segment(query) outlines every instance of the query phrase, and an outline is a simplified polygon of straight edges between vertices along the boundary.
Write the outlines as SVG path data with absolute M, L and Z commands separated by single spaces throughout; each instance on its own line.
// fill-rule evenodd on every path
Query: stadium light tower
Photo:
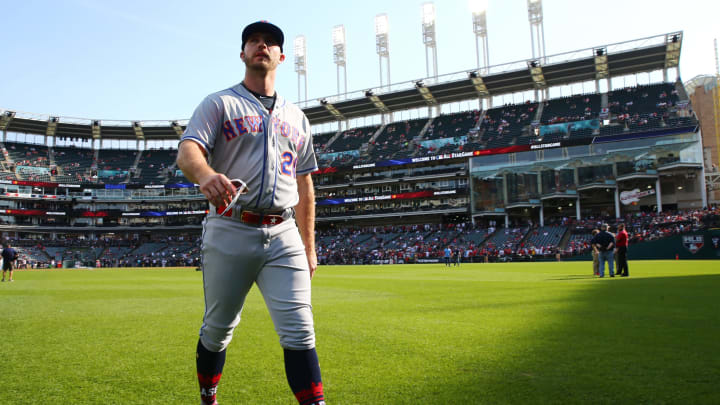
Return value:
M 376 45 L 376 50 L 379 57 L 379 63 L 380 85 L 382 88 L 383 84 L 383 57 L 386 60 L 387 86 L 390 87 L 390 70 L 389 47 L 389 22 L 387 14 L 376 14 L 375 21 Z
M 527 0 L 529 21 L 531 30 L 531 37 L 532 53 L 533 59 L 540 58 L 544 64 L 545 55 L 545 49 L 544 28 L 543 19 L 542 0 Z
M 295 67 L 295 71 L 298 75 L 298 101 L 307 101 L 307 70 L 306 47 L 305 35 L 300 35 L 295 38 L 294 43 Z M 301 96 L 303 89 L 304 91 L 304 97 Z
M 473 27 L 473 31 L 476 37 L 476 45 L 477 67 L 483 75 L 487 74 L 487 69 L 489 66 L 488 39 L 487 34 L 487 26 L 486 17 L 488 5 L 488 0 L 469 0 L 469 7 L 472 14 Z M 480 42 L 482 42 L 482 63 L 481 65 L 480 50 Z
M 346 54 L 346 42 L 344 25 L 337 25 L 332 29 L 333 50 L 334 62 L 337 66 L 337 84 L 338 94 L 346 94 L 347 92 Z M 344 80 L 344 86 L 342 92 L 341 89 L 340 83 L 341 69 Z
M 427 2 L 422 5 L 422 23 L 423 41 L 425 45 L 427 76 L 437 78 L 437 54 L 436 43 L 435 20 L 436 14 L 434 4 L 431 2 Z M 431 72 L 431 65 L 432 67 L 432 75 Z

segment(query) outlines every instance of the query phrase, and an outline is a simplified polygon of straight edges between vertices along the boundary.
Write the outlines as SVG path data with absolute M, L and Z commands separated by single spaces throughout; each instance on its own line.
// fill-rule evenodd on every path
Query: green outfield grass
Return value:
M 313 299 L 319 354 L 328 404 L 526 404 L 547 403 L 708 404 L 720 402 L 720 261 L 648 261 L 631 263 L 631 278 L 593 279 L 590 263 L 477 264 L 448 269 L 441 265 L 349 266 L 321 267 L 313 281 Z M 201 273 L 190 269 L 86 270 L 16 271 L 15 283 L 0 283 L 0 374 L 0 404 L 199 404 L 194 365 L 194 351 L 203 310 Z M 285 379 L 281 349 L 259 292 L 253 288 L 230 349 L 218 397 L 221 404 L 295 404 Z

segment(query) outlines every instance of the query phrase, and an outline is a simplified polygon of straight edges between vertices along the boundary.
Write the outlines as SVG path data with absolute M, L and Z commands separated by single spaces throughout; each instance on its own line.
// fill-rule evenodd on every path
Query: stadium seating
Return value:
M 344 131 L 333 141 L 331 145 L 327 145 L 322 153 L 318 153 L 316 157 L 318 161 L 319 167 L 331 167 L 350 166 L 360 160 L 360 149 L 369 142 L 371 138 L 379 128 L 379 125 L 370 127 L 356 128 Z
M 427 140 L 459 137 L 467 135 L 474 128 L 478 125 L 480 111 L 476 110 L 438 116 L 433 121 L 423 139 Z
M 551 124 L 592 119 L 598 118 L 601 108 L 601 94 L 587 94 L 549 100 L 544 102 L 543 110 L 541 119 L 541 124 Z
M 109 150 L 101 149 L 99 152 L 97 165 L 98 169 L 98 177 L 101 182 L 116 183 L 121 183 L 127 181 L 129 177 L 130 170 L 134 164 L 138 151 L 130 150 Z
M 400 155 L 405 157 L 409 155 L 408 148 L 410 143 L 420 132 L 427 122 L 427 119 L 419 119 L 417 120 L 397 122 L 387 125 L 379 135 L 372 141 L 368 157 L 373 161 L 384 160 L 388 160 Z
M 328 143 L 337 132 L 329 132 L 327 133 L 317 134 L 312 137 L 314 149 L 316 154 L 322 153 L 328 144 Z
M 18 255 L 18 260 L 25 260 L 30 266 L 33 263 L 44 263 L 49 261 L 50 257 L 40 248 L 36 246 L 32 246 L 20 247 L 19 246 L 14 248 Z
M 174 162 L 177 156 L 177 150 L 153 149 L 143 151 L 139 160 L 136 174 L 132 181 L 144 184 L 158 184 L 163 183 L 168 176 L 168 169 Z
M 5 158 L 5 167 L 8 169 L 6 173 L 14 172 L 16 177 L 20 179 L 35 181 L 50 181 L 50 165 L 48 152 L 48 148 L 43 145 L 16 143 L 9 143 L 5 142 L 5 149 L 6 153 Z
M 89 149 L 83 149 L 68 147 L 53 147 L 52 152 L 55 162 L 59 169 L 60 173 L 57 177 L 59 181 L 66 182 L 91 182 L 91 168 L 94 163 L 94 151 Z
M 342 132 L 329 148 L 326 148 L 325 152 L 339 152 L 359 149 L 363 144 L 367 143 L 374 134 L 379 128 L 379 126 L 369 126 L 371 127 L 354 128 Z
M 590 250 L 590 242 L 593 237 L 591 233 L 573 233 L 570 238 L 565 248 L 566 251 L 574 253 L 582 253 Z
M 507 248 L 514 250 L 525 236 L 528 232 L 528 228 L 499 228 L 486 242 L 485 246 L 492 248 L 501 249 Z
M 566 231 L 567 231 L 567 227 L 557 226 L 543 226 L 530 231 L 527 239 L 524 245 L 539 248 L 546 248 L 557 247 Z

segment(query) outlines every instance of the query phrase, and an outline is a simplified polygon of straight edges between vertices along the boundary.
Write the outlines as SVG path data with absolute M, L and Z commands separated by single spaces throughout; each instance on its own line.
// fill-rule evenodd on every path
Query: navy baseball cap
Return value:
M 275 25 L 265 20 L 263 20 L 252 23 L 245 27 L 242 33 L 242 48 L 244 51 L 244 47 L 247 40 L 252 34 L 259 32 L 268 33 L 272 35 L 278 43 L 282 53 L 284 41 L 284 35 L 281 29 Z

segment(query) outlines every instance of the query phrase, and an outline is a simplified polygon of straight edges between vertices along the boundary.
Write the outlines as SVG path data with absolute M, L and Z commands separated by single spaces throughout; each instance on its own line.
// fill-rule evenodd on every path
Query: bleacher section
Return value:
M 99 152 L 97 165 L 98 177 L 101 182 L 116 183 L 121 183 L 127 181 L 129 177 L 129 171 L 135 161 L 138 152 L 131 150 L 101 150 Z
M 161 184 L 167 176 L 167 168 L 173 164 L 177 156 L 177 150 L 147 150 L 142 152 L 142 156 L 138 163 L 138 172 L 132 181 L 144 184 Z
M 49 256 L 41 249 L 35 246 L 33 247 L 15 247 L 19 260 L 26 260 L 30 266 L 33 262 L 36 263 L 43 263 L 49 261 Z
M 447 138 L 455 138 L 468 135 L 471 129 L 477 126 L 479 115 L 479 110 L 472 110 L 453 114 L 441 115 L 435 118 L 424 137 L 425 140 L 429 140 Z
M 577 95 L 569 97 L 549 100 L 544 102 L 541 123 L 545 125 L 566 122 L 570 122 L 598 118 L 601 108 L 601 94 L 590 94 L 588 95 Z
M 489 247 L 500 249 L 508 248 L 514 251 L 528 231 L 528 228 L 500 228 L 488 239 L 485 245 Z
M 320 168 L 350 166 L 354 164 L 458 152 L 464 152 L 535 143 L 547 143 L 574 137 L 604 136 L 669 127 L 688 127 L 698 124 L 691 111 L 678 106 L 679 98 L 674 83 L 661 83 L 611 91 L 606 94 L 586 94 L 544 101 L 539 120 L 540 128 L 534 129 L 530 125 L 538 116 L 539 103 L 529 102 L 492 108 L 482 112 L 475 110 L 443 115 L 433 118 L 422 137 L 418 136 L 428 122 L 428 118 L 390 123 L 373 139 L 380 126 L 369 126 L 345 130 L 335 137 L 336 131 L 314 135 L 313 140 Z M 46 146 L 6 142 L 7 159 L 2 162 L 4 170 L 0 170 L 0 179 L 27 179 L 48 180 L 53 157 L 60 173 L 54 180 L 60 182 L 95 182 L 121 183 L 128 181 L 126 172 L 134 165 L 138 151 L 100 150 L 97 163 L 93 161 L 94 150 L 55 146 L 51 151 Z M 167 169 L 173 166 L 177 150 L 146 150 L 141 153 L 136 173 L 129 182 L 142 184 L 189 181 L 174 170 L 170 173 Z M 92 168 L 97 168 L 97 178 L 93 178 Z M 607 106 L 601 105 L 606 98 Z
M 593 237 L 591 233 L 575 233 L 571 235 L 566 247 L 566 251 L 578 252 L 582 252 L 590 249 L 590 242 Z
M 471 246 L 474 247 L 482 245 L 488 237 L 489 235 L 488 229 L 477 228 L 472 230 L 461 236 L 463 245 L 469 247 Z
M 567 229 L 566 227 L 556 226 L 544 226 L 530 231 L 529 235 L 525 243 L 526 246 L 536 247 L 537 248 L 556 247 L 560 242 Z
M 419 134 L 426 123 L 428 119 L 420 119 L 416 120 L 397 122 L 387 125 L 374 141 L 371 142 L 371 147 L 369 153 L 369 157 L 373 160 L 388 160 L 394 158 L 399 155 L 403 156 L 407 156 L 409 152 L 407 150 L 410 142 Z
M 7 168 L 13 167 L 19 178 L 34 181 L 50 181 L 50 173 L 48 152 L 48 148 L 43 145 L 16 143 L 6 143 L 7 158 L 6 165 Z M 13 166 L 8 163 L 13 161 Z M 13 171 L 8 170 L 7 174 Z
M 628 131 L 639 132 L 660 127 L 686 124 L 686 121 L 670 118 L 669 110 L 676 105 L 679 100 L 674 84 L 667 83 L 634 87 L 608 92 L 608 107 L 610 115 L 610 125 L 600 128 L 600 135 L 612 135 Z
M 313 135 L 312 140 L 313 138 L 313 143 L 314 149 L 316 154 L 322 153 L 326 147 L 328 143 L 337 132 L 335 131 L 326 133 Z
M 524 133 L 528 133 L 526 129 L 534 119 L 538 105 L 537 103 L 527 102 L 520 105 L 509 105 L 488 110 L 480 126 L 482 134 L 478 147 L 475 147 L 471 150 L 478 149 L 493 148 L 507 146 L 514 143 L 516 137 L 520 137 Z
M 379 128 L 379 126 L 366 127 L 350 129 L 343 132 L 334 140 L 332 144 L 327 146 L 322 154 L 317 155 L 318 164 L 322 167 L 326 167 L 330 166 L 334 167 L 352 165 L 359 155 L 359 149 L 370 140 L 373 135 Z
M 379 126 L 373 126 L 369 127 L 357 128 L 347 130 L 342 133 L 325 152 L 338 152 L 358 149 L 365 143 L 367 143 L 372 135 L 379 129 Z
M 90 176 L 91 168 L 94 162 L 94 151 L 89 149 L 83 149 L 64 147 L 54 147 L 53 149 L 55 162 L 60 169 L 61 175 L 57 176 L 59 182 L 89 182 L 92 180 Z

